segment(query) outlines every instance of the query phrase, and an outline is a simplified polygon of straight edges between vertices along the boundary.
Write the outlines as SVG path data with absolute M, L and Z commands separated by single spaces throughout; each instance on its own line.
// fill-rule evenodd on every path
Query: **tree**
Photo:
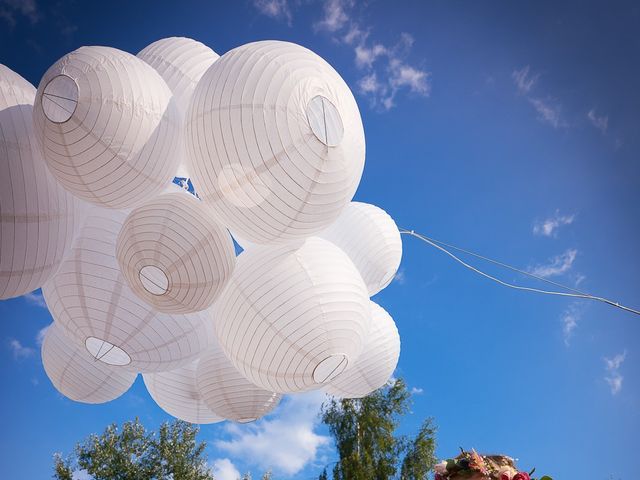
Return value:
M 64 458 L 58 454 L 54 457 L 54 478 L 60 480 L 72 480 L 74 471 L 83 470 L 96 480 L 122 480 L 143 479 L 166 480 L 172 479 L 189 480 L 214 480 L 209 470 L 204 452 L 205 444 L 196 440 L 196 436 L 199 430 L 197 426 L 179 420 L 162 424 L 157 434 L 147 432 L 139 420 L 124 422 L 121 429 L 115 424 L 109 425 L 101 435 L 92 434 L 83 442 L 77 444 L 72 457 Z
M 435 447 L 435 430 L 432 419 L 425 419 L 415 437 L 394 434 L 402 416 L 408 413 L 410 404 L 410 395 L 403 380 L 399 379 L 389 385 L 361 399 L 332 399 L 323 405 L 321 416 L 322 420 L 328 427 L 334 439 L 339 458 L 333 469 L 333 480 L 424 480 L 437 461 L 434 453 Z M 326 470 L 318 479 L 327 480 Z

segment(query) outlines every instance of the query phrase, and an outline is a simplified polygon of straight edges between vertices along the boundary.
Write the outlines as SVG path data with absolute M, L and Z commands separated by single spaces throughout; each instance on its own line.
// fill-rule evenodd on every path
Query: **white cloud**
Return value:
M 14 357 L 14 359 L 19 360 L 24 359 L 30 357 L 34 355 L 35 351 L 34 349 L 23 345 L 19 340 L 15 339 L 10 339 L 9 343 L 9 347 Z
M 378 80 L 375 71 L 364 77 L 359 80 L 358 85 L 360 92 L 367 94 L 373 94 L 378 93 L 382 90 L 383 86 Z
M 319 415 L 320 406 L 326 397 L 322 392 L 317 391 L 286 397 L 273 415 L 252 424 L 229 424 L 225 426 L 225 433 L 231 438 L 215 441 L 217 448 L 242 461 L 254 465 L 262 470 L 272 469 L 274 472 L 286 475 L 295 475 L 318 456 L 320 450 L 330 445 L 330 437 L 317 434 L 315 430 L 320 420 Z
M 268 17 L 278 20 L 284 21 L 290 25 L 292 21 L 292 15 L 290 6 L 288 0 L 253 0 L 253 4 L 258 11 Z
M 218 459 L 213 462 L 212 471 L 213 476 L 217 480 L 237 480 L 241 477 L 240 473 L 232 462 L 227 458 L 221 458 L 223 459 Z
M 51 325 L 48 325 L 39 330 L 36 336 L 36 344 L 40 346 L 42 345 L 45 336 L 47 331 L 50 326 Z
M 391 60 L 389 65 L 390 77 L 390 84 L 394 90 L 396 90 L 402 87 L 408 87 L 411 92 L 425 96 L 429 96 L 431 88 L 429 80 L 431 74 L 423 70 L 418 69 L 394 59 Z
M 561 111 L 560 106 L 554 103 L 550 100 L 543 100 L 539 98 L 530 98 L 529 100 L 538 114 L 539 120 L 549 124 L 555 128 L 566 127 L 567 125 L 561 117 Z
M 605 116 L 597 116 L 595 109 L 591 109 L 587 114 L 587 117 L 594 127 L 601 131 L 604 135 L 608 128 L 608 116 L 604 115 Z
M 399 269 L 394 278 L 394 281 L 403 286 L 406 282 L 406 277 L 405 270 L 403 269 Z
M 410 391 L 411 394 L 415 395 L 419 395 L 425 392 L 424 391 L 422 388 L 418 387 L 412 387 L 412 389 Z
M 572 224 L 575 219 L 575 214 L 567 215 L 561 215 L 557 209 L 555 213 L 552 217 L 536 222 L 533 227 L 533 234 L 540 235 L 549 237 L 553 236 L 553 237 L 557 236 L 557 231 L 559 227 Z
M 539 78 L 539 74 L 531 75 L 530 72 L 530 68 L 528 65 L 519 70 L 514 70 L 512 73 L 512 78 L 518 90 L 521 94 L 525 94 L 529 93 Z
M 620 374 L 619 370 L 626 358 L 627 353 L 626 350 L 616 355 L 612 358 L 604 358 L 605 366 L 607 373 L 604 379 L 608 383 L 612 395 L 616 395 L 621 391 L 624 377 Z
M 577 327 L 581 317 L 580 304 L 578 303 L 571 303 L 568 307 L 562 314 L 561 319 L 563 326 L 563 333 L 564 341 L 565 345 L 569 346 L 570 340 L 574 333 L 574 331 Z
M 363 45 L 359 45 L 355 47 L 356 61 L 356 65 L 360 68 L 371 68 L 376 59 L 381 56 L 387 54 L 387 48 L 380 44 L 376 44 L 369 48 Z
M 533 274 L 544 278 L 561 275 L 569 271 L 572 267 L 578 253 L 576 249 L 568 249 L 563 253 L 550 258 L 548 262 L 529 269 L 529 272 Z
M 323 30 L 332 33 L 334 33 L 341 29 L 346 25 L 350 18 L 347 12 L 354 4 L 353 0 L 329 0 L 324 3 L 323 14 L 323 18 L 314 24 L 315 30 Z
M 46 303 L 42 294 L 37 291 L 33 291 L 22 296 L 27 302 L 33 305 L 47 309 Z
M 17 24 L 16 14 L 26 17 L 32 25 L 36 23 L 41 19 L 41 13 L 35 1 L 36 0 L 0 0 L 0 18 L 4 19 L 11 29 Z

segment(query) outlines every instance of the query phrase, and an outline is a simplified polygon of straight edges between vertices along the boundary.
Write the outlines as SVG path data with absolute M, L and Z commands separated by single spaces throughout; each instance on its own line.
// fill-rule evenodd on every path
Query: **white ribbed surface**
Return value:
M 186 315 L 170 315 L 157 312 L 136 296 L 126 284 L 115 257 L 116 237 L 126 216 L 124 212 L 93 207 L 69 255 L 62 264 L 58 272 L 42 289 L 53 318 L 80 345 L 84 345 L 91 338 L 107 341 L 123 351 L 131 361 L 121 367 L 133 371 L 152 372 L 173 369 L 192 361 L 214 341 L 213 324 L 208 311 Z M 121 363 L 123 354 L 114 359 L 115 350 L 105 348 L 100 350 L 100 356 L 109 354 L 103 359 Z
M 252 243 L 281 243 L 306 237 L 319 231 L 335 220 L 356 191 L 364 165 L 365 148 L 363 128 L 357 105 L 349 88 L 333 68 L 313 52 L 298 45 L 276 41 L 264 41 L 244 45 L 226 53 L 207 70 L 195 90 L 187 116 L 185 135 L 191 174 L 197 192 L 231 230 Z
M 367 286 L 370 296 L 374 295 L 386 287 L 393 279 L 399 267 L 402 255 L 402 243 L 399 231 L 393 219 L 383 210 L 376 206 L 358 202 L 351 202 L 342 212 L 336 221 L 325 230 L 319 233 L 318 236 L 327 239 L 342 249 L 352 260 L 362 276 Z
M 63 330 L 54 323 L 47 329 L 42 346 L 41 352 L 43 365 L 46 373 L 56 389 L 65 396 L 75 401 L 94 404 L 107 402 L 115 399 L 127 391 L 133 383 L 137 374 L 118 367 L 113 367 L 97 361 L 82 347 L 77 346 L 73 341 L 65 336 Z
M 360 398 L 365 396 L 386 384 L 393 373 L 398 362 L 400 351 L 400 338 L 395 323 L 389 314 L 382 307 L 371 301 L 371 312 L 372 316 L 371 327 L 366 339 L 363 351 L 353 365 L 332 380 L 324 389 L 328 393 L 335 396 L 345 398 Z
M 0 64 L 0 300 L 22 295 L 41 287 L 58 267 L 66 251 L 70 248 L 78 221 L 74 216 L 80 216 L 78 202 L 60 186 L 49 173 L 33 135 L 32 112 L 36 89 L 19 75 Z
M 222 290 L 232 273 L 235 263 L 235 252 L 231 236 L 225 228 L 217 224 L 203 203 L 187 192 L 162 194 L 133 210 L 127 218 L 118 237 L 116 252 L 118 262 L 128 284 L 139 297 L 159 311 L 170 313 L 186 313 L 204 310 L 210 306 Z M 144 271 L 150 266 L 158 268 L 167 280 L 166 289 L 163 284 L 155 291 L 145 286 Z
M 360 354 L 368 326 L 370 310 L 366 288 L 358 272 L 347 255 L 327 241 L 312 236 L 298 249 L 286 245 L 254 248 L 242 253 L 227 287 L 214 305 L 217 337 L 226 354 L 238 370 L 253 383 L 267 390 L 282 393 L 289 393 L 318 388 Z M 328 358 L 337 363 L 327 370 L 327 363 L 320 364 Z
M 196 371 L 199 360 L 196 360 L 184 366 L 174 370 L 164 372 L 143 374 L 143 379 L 149 393 L 156 403 L 165 411 L 175 417 L 188 422 L 202 424 L 207 424 L 223 421 L 222 417 L 213 413 L 203 401 L 196 387 Z
M 197 388 L 201 398 L 208 405 L 211 410 L 226 419 L 244 423 L 250 422 L 262 417 L 272 411 L 281 400 L 281 395 L 259 388 L 242 376 L 225 355 L 220 346 L 216 345 L 207 351 L 200 359 L 197 370 L 196 379 Z
M 35 132 L 50 170 L 65 188 L 83 199 L 112 208 L 130 207 L 159 193 L 173 177 L 179 160 L 175 153 L 179 143 L 180 118 L 170 90 L 157 72 L 143 61 L 125 52 L 106 47 L 83 47 L 66 55 L 47 70 L 39 85 L 34 108 Z M 77 102 L 68 100 L 77 95 Z

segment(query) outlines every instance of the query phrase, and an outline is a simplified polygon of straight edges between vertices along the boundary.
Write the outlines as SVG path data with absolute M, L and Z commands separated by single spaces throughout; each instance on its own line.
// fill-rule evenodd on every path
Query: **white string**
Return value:
M 467 268 L 497 283 L 510 288 L 537 293 L 560 296 L 588 299 L 602 302 L 640 316 L 640 311 L 634 309 L 602 297 L 592 295 L 558 283 L 516 268 L 506 264 L 440 241 L 435 240 L 410 230 L 400 230 L 400 233 L 413 236 L 434 247 L 443 252 Z M 450 248 L 455 249 L 517 272 L 559 287 L 570 291 L 572 293 L 554 291 L 522 286 L 509 283 L 499 279 L 480 270 L 467 263 L 440 245 L 445 245 Z

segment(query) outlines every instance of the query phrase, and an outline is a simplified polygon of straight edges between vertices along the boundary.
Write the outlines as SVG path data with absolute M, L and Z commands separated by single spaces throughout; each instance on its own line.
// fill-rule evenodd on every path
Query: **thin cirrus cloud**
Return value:
M 321 17 L 312 24 L 315 32 L 328 34 L 336 43 L 352 50 L 355 63 L 360 75 L 356 83 L 358 93 L 367 98 L 374 109 L 386 111 L 396 106 L 399 93 L 408 93 L 415 96 L 426 98 L 431 94 L 431 73 L 422 67 L 411 63 L 408 59 L 414 42 L 413 36 L 405 32 L 400 34 L 399 41 L 391 45 L 372 39 L 371 28 L 365 27 L 356 12 L 356 2 L 352 0 L 329 0 L 323 4 Z M 292 24 L 291 3 L 285 0 L 254 0 L 254 6 L 262 13 L 272 18 Z
M 562 109 L 559 103 L 549 97 L 543 98 L 538 95 L 534 95 L 540 74 L 531 72 L 531 66 L 527 65 L 519 69 L 514 70 L 511 76 L 514 83 L 519 94 L 525 96 L 530 104 L 536 112 L 538 119 L 544 123 L 551 125 L 555 129 L 568 126 L 561 114 Z
M 42 15 L 35 1 L 36 0 L 0 0 L 0 18 L 11 28 L 15 27 L 19 18 L 22 17 L 26 18 L 32 25 L 37 23 L 40 19 Z
M 315 432 L 320 420 L 318 416 L 322 402 L 327 398 L 320 390 L 309 393 L 286 397 L 273 415 L 251 424 L 226 424 L 223 431 L 228 438 L 215 441 L 216 448 L 230 456 L 265 471 L 272 470 L 277 474 L 288 476 L 295 475 L 308 465 L 316 460 L 320 454 L 330 446 L 330 438 Z
M 560 227 L 572 224 L 575 219 L 575 214 L 561 214 L 557 209 L 554 215 L 541 221 L 536 221 L 533 226 L 533 234 L 548 237 L 556 237 Z
M 8 345 L 11 352 L 15 360 L 20 360 L 32 357 L 35 353 L 35 350 L 33 348 L 23 345 L 19 340 L 15 339 L 9 339 Z
M 566 346 L 569 346 L 571 338 L 573 337 L 575 330 L 578 326 L 581 316 L 580 304 L 576 302 L 572 302 L 562 314 L 561 319 L 563 326 L 563 332 L 564 342 Z
M 626 358 L 627 353 L 625 349 L 623 352 L 616 355 L 612 358 L 604 358 L 606 374 L 604 378 L 605 382 L 609 385 L 610 389 L 612 395 L 616 395 L 621 391 L 624 377 L 622 375 L 619 371 Z
M 587 118 L 593 126 L 599 130 L 603 134 L 607 133 L 608 125 L 608 116 L 604 115 L 598 115 L 595 110 L 596 109 L 591 109 L 587 114 Z
M 47 307 L 46 303 L 42 294 L 37 291 L 36 291 L 21 295 L 28 303 L 46 309 Z
M 529 268 L 529 273 L 545 278 L 562 275 L 568 272 L 572 267 L 578 253 L 576 249 L 569 249 L 561 254 L 552 257 L 545 263 L 534 266 Z

